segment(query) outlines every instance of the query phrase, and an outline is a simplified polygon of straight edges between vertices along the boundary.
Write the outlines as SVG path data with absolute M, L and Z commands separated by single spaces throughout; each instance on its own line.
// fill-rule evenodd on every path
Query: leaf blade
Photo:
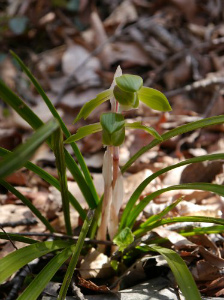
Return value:
M 1 259 L 0 270 L 0 281 L 1 283 L 18 270 L 34 259 L 53 251 L 67 247 L 69 244 L 69 242 L 61 241 L 52 241 L 50 242 L 39 242 L 25 247 L 15 251 L 9 254 L 3 258 Z
M 23 165 L 31 156 L 38 147 L 56 130 L 59 126 L 58 122 L 54 119 L 48 122 L 40 127 L 25 143 L 20 145 L 11 153 L 7 154 L 4 158 L 0 163 L 0 178 L 6 177 L 16 170 L 23 166 Z
M 68 144 L 72 142 L 77 141 L 91 134 L 98 132 L 102 130 L 100 123 L 94 123 L 96 124 L 92 124 L 81 127 L 78 129 L 76 134 L 72 135 L 66 140 L 63 142 L 66 144 Z
M 170 249 L 161 247 L 156 245 L 150 245 L 151 250 L 158 252 L 165 258 L 170 267 L 178 285 L 184 296 L 186 300 L 201 300 L 201 296 L 196 285 L 191 273 L 190 272 L 182 258 L 174 251 Z
M 138 94 L 139 100 L 152 109 L 160 111 L 171 111 L 172 109 L 165 95 L 159 91 L 155 89 L 143 86 L 138 92 Z
M 145 131 L 151 135 L 155 138 L 161 141 L 163 141 L 163 140 L 160 134 L 152 127 L 146 126 L 144 125 L 140 122 L 135 122 L 131 123 L 125 123 L 125 127 L 133 129 L 140 129 Z
M 142 77 L 135 75 L 126 74 L 115 78 L 115 81 L 118 87 L 122 90 L 128 92 L 132 92 L 130 93 L 136 92 L 142 87 L 143 83 Z

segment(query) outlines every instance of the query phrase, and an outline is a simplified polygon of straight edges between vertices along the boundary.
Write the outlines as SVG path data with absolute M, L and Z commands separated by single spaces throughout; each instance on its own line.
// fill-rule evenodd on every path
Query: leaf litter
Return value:
M 68 8 L 54 7 L 49 4 L 14 1 L 8 3 L 7 10 L 1 12 L 1 16 L 9 15 L 16 20 L 20 31 L 3 20 L 2 41 L 0 48 L 0 75 L 20 96 L 30 103 L 35 111 L 42 119 L 47 120 L 50 115 L 33 89 L 27 94 L 27 81 L 8 54 L 12 41 L 16 42 L 13 50 L 24 58 L 59 110 L 72 133 L 78 128 L 70 124 L 83 104 L 104 89 L 109 87 L 116 66 L 120 64 L 125 73 L 134 73 L 142 76 L 146 85 L 166 92 L 174 112 L 162 116 L 142 105 L 139 111 L 126 112 L 126 117 L 134 121 L 141 121 L 150 126 L 157 126 L 159 134 L 193 120 L 224 113 L 223 86 L 224 63 L 223 55 L 224 32 L 223 27 L 222 2 L 170 1 L 166 2 L 126 1 L 111 1 L 101 0 L 92 10 L 86 1 L 81 1 L 77 12 L 72 16 Z M 125 200 L 129 197 L 136 186 L 153 172 L 187 158 L 223 151 L 224 127 L 221 125 L 213 128 L 206 128 L 174 138 L 155 148 L 138 159 L 125 176 L 124 184 Z M 223 234 L 215 234 L 183 238 L 167 226 L 155 231 L 157 235 L 168 238 L 171 244 L 188 263 L 201 292 L 208 296 L 224 296 L 223 269 L 224 265 Z M 192 216 L 196 215 L 218 217 L 223 217 L 224 211 L 223 198 L 207 192 L 185 191 L 170 191 L 154 199 L 145 209 L 138 221 L 143 221 L 150 216 L 161 211 L 183 195 L 183 200 L 166 216 Z M 33 202 L 61 233 L 65 232 L 61 209 L 61 200 L 56 190 L 24 170 L 20 170 L 7 179 L 23 194 Z M 151 182 L 145 191 L 144 196 L 159 188 L 171 185 L 197 181 L 224 184 L 223 161 L 190 165 L 182 169 L 172 171 Z M 0 225 L 8 223 L 7 232 L 20 232 L 29 231 L 43 233 L 46 229 L 40 224 L 13 226 L 19 221 L 33 217 L 17 198 L 1 188 L 0 200 L 1 204 Z M 12 151 L 30 132 L 30 128 L 15 114 L 10 111 L 1 104 L 0 109 L 1 134 L 0 145 Z M 98 193 L 102 195 L 102 177 L 98 174 L 101 172 L 103 151 L 100 134 L 97 133 L 82 140 L 78 144 L 91 170 Z M 151 141 L 151 137 L 137 130 L 128 130 L 126 140 L 121 149 L 122 165 L 139 149 Z M 55 166 L 50 154 L 42 149 L 40 155 L 33 158 L 36 162 L 56 177 Z M 97 122 L 100 111 L 110 109 L 104 104 L 85 121 L 81 125 Z M 69 175 L 69 187 L 82 204 L 82 197 L 75 183 Z M 91 260 L 88 256 L 82 260 L 88 264 L 108 264 L 106 257 Z M 104 287 L 98 288 L 85 281 L 81 271 L 80 285 L 94 290 L 107 291 Z M 0 244 L 1 256 L 12 251 L 10 243 L 5 241 Z M 72 211 L 73 228 L 80 226 L 80 221 L 76 212 Z M 20 37 L 26 42 L 26 46 L 18 43 Z M 96 274 L 96 265 L 90 267 Z M 41 38 L 40 29 L 45 33 Z

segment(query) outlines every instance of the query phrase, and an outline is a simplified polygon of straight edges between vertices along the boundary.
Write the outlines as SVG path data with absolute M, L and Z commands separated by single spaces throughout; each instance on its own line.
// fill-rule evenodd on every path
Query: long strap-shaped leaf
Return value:
M 22 201 L 32 212 L 46 227 L 50 232 L 54 232 L 55 231 L 54 229 L 49 222 L 41 213 L 27 198 L 11 185 L 5 181 L 1 179 L 0 180 L 0 184 L 6 188 L 8 190 Z
M 133 208 L 127 220 L 126 226 L 128 227 L 132 227 L 133 226 L 135 221 L 138 216 L 144 209 L 148 203 L 156 197 L 168 191 L 173 190 L 189 189 L 196 190 L 201 190 L 213 192 L 218 194 L 222 196 L 224 196 L 224 187 L 220 185 L 207 183 L 190 183 L 188 184 L 184 184 L 171 186 L 157 191 L 152 193 L 148 196 L 145 197 L 138 205 Z
M 59 295 L 58 300 L 64 300 L 66 296 L 68 288 L 70 284 L 76 265 L 78 261 L 79 256 L 83 247 L 84 241 L 87 234 L 92 221 L 93 220 L 94 212 L 93 210 L 90 210 L 88 213 L 83 225 L 82 228 L 80 235 L 75 248 L 74 248 L 73 252 L 67 271 L 63 280 L 62 286 Z
M 38 240 L 33 240 L 35 239 L 28 238 L 21 235 L 10 233 L 8 233 L 0 232 L 0 239 L 16 241 L 18 241 L 28 244 L 33 244 L 39 242 Z
M 147 177 L 136 189 L 131 196 L 122 214 L 122 216 L 119 227 L 119 231 L 123 229 L 125 225 L 126 220 L 130 213 L 133 207 L 139 198 L 141 194 L 148 184 L 154 180 L 154 179 L 163 174 L 169 171 L 179 167 L 193 163 L 196 163 L 208 160 L 209 161 L 224 159 L 224 153 L 218 153 L 216 154 L 206 155 L 189 159 L 167 167 L 160 170 Z
M 0 268 L 0 283 L 1 283 L 18 270 L 34 259 L 42 256 L 50 252 L 67 247 L 72 244 L 67 241 L 50 241 L 48 242 L 39 242 L 32 245 L 27 246 L 9 254 L 3 258 L 1 259 Z
M 57 179 L 45 171 L 41 168 L 34 164 L 29 161 L 24 164 L 24 165 L 27 169 L 33 172 L 39 176 L 51 185 L 53 186 L 60 191 L 60 185 Z M 80 217 L 84 220 L 86 216 L 86 212 L 83 209 L 76 198 L 69 192 L 68 196 L 70 202 L 80 215 Z M 9 153 L 11 153 L 10 151 L 4 148 L 0 147 L 0 157 L 3 156 L 4 156 Z
M 36 130 L 37 129 L 44 124 L 34 112 L 14 93 L 0 80 L 0 95 L 1 99 L 14 109 L 32 128 Z M 82 174 L 78 166 L 70 154 L 65 150 L 65 156 L 66 164 L 68 168 L 77 182 L 80 189 L 83 194 L 86 201 L 92 209 L 97 205 L 93 197 L 89 187 Z M 52 142 L 48 141 L 49 146 L 51 147 L 51 143 Z
M 12 50 L 11 53 L 20 65 L 23 70 L 31 81 L 42 98 L 48 107 L 52 114 L 58 121 L 65 136 L 67 139 L 71 135 L 65 124 L 60 116 L 52 103 L 48 97 L 39 83 L 22 61 Z M 93 197 L 96 203 L 94 204 L 98 204 L 99 200 L 95 187 L 93 183 L 92 178 L 87 167 L 84 159 L 78 147 L 75 143 L 71 143 L 71 146 L 75 154 L 84 174 L 86 181 L 87 181 Z
M 184 125 L 178 127 L 167 132 L 162 135 L 161 136 L 163 140 L 164 141 L 165 141 L 175 136 L 188 132 L 208 126 L 210 126 L 224 123 L 224 115 L 219 115 L 221 116 L 218 116 L 207 118 Z M 155 139 L 150 143 L 142 148 L 134 155 L 132 157 L 122 168 L 122 172 L 124 172 L 142 155 L 146 152 L 151 149 L 155 146 L 161 143 L 162 142 L 156 139 Z
M 42 270 L 35 278 L 31 283 L 19 297 L 17 300 L 28 300 L 26 299 L 32 300 L 36 300 L 48 283 L 55 274 L 57 271 L 61 266 L 69 257 L 72 253 L 73 248 L 74 250 L 74 245 L 65 249 L 54 257 Z
M 66 230 L 68 235 L 72 235 L 71 221 L 70 218 L 70 211 L 68 193 L 68 189 L 66 172 L 66 168 L 64 152 L 63 140 L 63 136 L 61 128 L 59 128 L 52 136 L 52 142 L 56 160 L 56 164 L 58 173 L 59 180 L 61 193 L 62 203 L 64 218 Z
M 170 249 L 165 248 L 155 245 L 150 245 L 149 249 L 157 252 L 161 254 L 165 259 L 169 265 L 171 269 L 177 283 L 186 300 L 200 300 L 202 299 L 199 292 L 194 280 L 190 272 L 182 258 L 174 251 Z
M 7 154 L 4 158 L 0 163 L 0 178 L 6 177 L 7 176 L 24 165 L 24 164 L 31 156 L 40 145 L 56 130 L 59 126 L 58 122 L 54 119 L 41 126 L 24 144 L 19 145 L 12 153 Z
M 141 236 L 147 232 L 152 230 L 160 226 L 172 223 L 185 222 L 193 222 L 208 223 L 221 224 L 223 227 L 223 231 L 224 229 L 224 219 L 220 218 L 209 217 L 201 216 L 180 216 L 182 217 L 177 217 L 162 219 L 163 220 L 156 221 L 153 223 L 148 223 L 148 220 L 142 224 L 141 224 L 139 229 L 137 229 L 134 233 L 137 237 Z

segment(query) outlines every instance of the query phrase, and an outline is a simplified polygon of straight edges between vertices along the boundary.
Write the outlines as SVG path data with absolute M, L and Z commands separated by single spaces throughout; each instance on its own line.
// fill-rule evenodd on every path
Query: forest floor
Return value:
M 119 64 L 124 73 L 140 75 L 144 81 L 144 85 L 158 89 L 166 95 L 173 110 L 168 113 L 156 112 L 142 105 L 139 110 L 133 110 L 126 113 L 126 119 L 140 121 L 157 129 L 160 134 L 178 126 L 207 117 L 224 114 L 224 12 L 223 1 L 170 0 L 148 1 L 144 0 L 122 1 L 101 0 L 97 1 L 80 0 L 22 1 L 15 0 L 0 2 L 0 76 L 6 84 L 24 99 L 44 122 L 51 118 L 51 114 L 10 55 L 9 50 L 13 50 L 28 66 L 39 81 L 56 107 L 71 132 L 75 133 L 79 126 L 98 122 L 100 113 L 109 110 L 109 104 L 104 103 L 93 112 L 86 121 L 80 121 L 77 126 L 72 124 L 82 105 L 102 91 L 110 87 L 116 69 Z M 125 192 L 124 206 L 135 188 L 151 173 L 185 159 L 207 154 L 222 152 L 224 148 L 224 125 L 205 128 L 178 136 L 155 147 L 140 157 L 128 170 L 125 176 L 124 185 Z M 223 236 L 214 234 L 188 238 L 189 245 L 180 244 L 171 239 L 170 244 L 191 266 L 191 270 L 200 290 L 205 296 L 224 297 L 224 279 L 223 275 L 224 257 Z M 182 191 L 176 190 L 160 195 L 146 207 L 141 217 L 142 221 L 161 210 L 183 195 L 183 199 L 169 216 L 201 216 L 224 217 L 224 198 L 205 191 Z M 60 192 L 24 168 L 6 178 L 12 184 L 23 194 L 48 218 L 59 233 L 65 233 Z M 0 186 L 0 225 L 6 232 L 21 233 L 35 233 L 38 240 L 46 240 L 45 227 L 37 222 L 29 210 L 13 195 Z M 144 192 L 143 196 L 163 187 L 182 183 L 201 182 L 224 184 L 223 161 L 195 164 L 173 170 L 152 182 Z M 11 151 L 31 134 L 31 129 L 18 115 L 1 103 L 0 108 L 0 146 Z M 102 195 L 103 179 L 101 174 L 104 151 L 100 134 L 96 133 L 78 142 L 79 147 L 92 174 L 98 193 Z M 133 154 L 152 140 L 151 136 L 139 130 L 129 130 L 124 143 L 120 148 L 121 166 L 125 163 Z M 42 145 L 32 158 L 32 162 L 43 168 L 57 178 L 54 157 L 46 145 Z M 87 210 L 86 203 L 71 175 L 67 173 L 69 189 Z M 14 250 L 12 243 L 0 240 L 0 259 Z M 72 225 L 74 229 L 81 225 L 77 212 L 72 210 Z M 157 230 L 156 234 L 169 239 L 168 232 Z M 7 289 L 0 292 L 0 299 L 5 299 Z M 14 242 L 17 248 L 24 246 L 22 242 Z M 200 247 L 207 250 L 199 252 Z

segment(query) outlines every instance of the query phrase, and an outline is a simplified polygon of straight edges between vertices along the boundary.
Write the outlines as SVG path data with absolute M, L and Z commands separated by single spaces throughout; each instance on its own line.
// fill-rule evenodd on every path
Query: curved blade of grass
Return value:
M 162 135 L 161 136 L 163 140 L 164 141 L 165 141 L 175 136 L 188 132 L 208 126 L 210 126 L 224 123 L 224 115 L 219 115 L 221 116 L 218 116 L 207 118 L 184 125 L 178 127 L 167 132 Z M 156 139 L 147 145 L 143 147 L 129 159 L 129 160 L 122 168 L 122 173 L 128 169 L 140 156 L 155 146 L 161 143 L 162 142 Z
M 183 200 L 183 196 L 181 196 L 181 197 L 168 206 L 159 213 L 154 215 L 153 215 L 147 219 L 148 224 L 154 223 L 155 222 L 161 219 L 169 212 L 173 209 Z
M 64 143 L 68 144 L 75 141 L 79 140 L 89 135 L 97 132 L 102 131 L 102 127 L 100 123 L 94 123 L 96 124 L 92 124 L 81 127 L 78 129 L 76 134 L 70 136 Z
M 42 256 L 50 252 L 67 247 L 70 243 L 67 241 L 59 241 L 61 240 L 57 241 L 39 242 L 25 247 L 15 251 L 9 254 L 3 258 L 1 259 L 0 270 L 0 283 L 1 283 L 18 270 L 34 259 Z
M 74 271 L 75 268 L 84 243 L 84 241 L 94 216 L 94 211 L 92 210 L 91 209 L 88 213 L 83 225 L 82 228 L 80 235 L 75 248 L 73 251 L 73 253 L 66 273 L 60 290 L 58 300 L 64 300 L 66 296 L 68 288 L 70 284 Z
M 170 249 L 165 248 L 155 245 L 150 245 L 150 250 L 155 251 L 161 254 L 165 259 L 169 265 L 170 269 L 171 269 L 177 283 L 186 300 L 200 300 L 202 299 L 199 292 L 191 273 L 190 272 L 182 258 L 174 251 Z
M 72 253 L 72 248 L 73 250 L 74 246 L 72 246 L 65 249 L 54 257 L 42 270 L 35 278 L 25 290 L 18 298 L 17 300 L 28 300 L 26 299 L 32 300 L 36 300 L 48 283 L 58 270 L 65 261 L 69 258 Z
M 223 227 L 224 223 L 224 219 L 218 218 L 209 217 L 199 216 L 182 216 L 180 217 L 176 217 L 163 219 L 150 224 L 149 226 L 147 222 L 147 221 L 140 225 L 140 228 L 135 231 L 134 233 L 137 237 L 140 236 L 153 229 L 166 224 L 182 222 L 195 222 L 208 223 L 221 224 Z
M 135 221 L 138 216 L 144 209 L 151 200 L 165 192 L 172 190 L 190 189 L 195 190 L 201 190 L 213 192 L 222 196 L 224 196 L 224 186 L 208 183 L 187 183 L 189 184 L 184 184 L 171 186 L 157 191 L 152 193 L 144 198 L 138 205 L 134 207 L 130 213 L 130 214 L 127 219 L 126 227 L 131 227 L 133 226 Z
M 147 132 L 155 138 L 160 140 L 161 142 L 162 140 L 162 138 L 158 132 L 152 127 L 146 126 L 141 124 L 143 123 L 140 122 L 135 122 L 131 123 L 125 123 L 125 127 L 133 129 L 139 129 L 143 130 Z
M 106 101 L 110 99 L 110 98 L 113 94 L 112 90 L 110 89 L 108 89 L 100 93 L 93 99 L 84 104 L 74 121 L 73 123 L 74 123 L 78 122 L 81 118 L 86 119 L 91 113 L 94 109 Z
M 18 146 L 13 152 L 8 154 L 4 158 L 0 163 L 0 178 L 6 177 L 7 176 L 24 165 L 24 164 L 31 156 L 40 145 L 56 130 L 59 126 L 58 122 L 54 119 L 48 122 L 42 126 L 23 144 Z
M 224 229 L 224 225 L 215 225 L 217 226 L 201 227 L 196 227 L 191 230 L 189 228 L 178 231 L 178 233 L 185 237 L 199 235 L 210 234 L 214 234 L 223 233 Z M 165 242 L 169 239 L 165 238 L 157 237 L 149 241 L 147 241 L 147 245 L 150 244 L 160 244 Z M 144 234 L 140 234 L 136 235 L 136 239 L 137 238 L 145 234 L 146 232 L 142 233 Z M 141 246 L 140 246 L 135 247 L 141 249 Z
M 16 189 L 10 184 L 5 181 L 1 179 L 0 180 L 0 185 L 4 186 L 4 187 L 8 190 L 23 202 L 32 212 L 46 227 L 50 232 L 55 232 L 54 228 L 53 228 L 49 222 L 41 213 L 27 198 Z
M 33 172 L 39 176 L 44 180 L 54 187 L 60 191 L 60 185 L 57 179 L 45 171 L 41 168 L 34 164 L 29 161 L 24 164 L 24 167 Z M 77 199 L 69 192 L 68 194 L 69 200 L 70 202 L 80 215 L 80 217 L 84 220 L 86 216 L 86 213 L 79 203 Z M 12 152 L 4 148 L 0 147 L 0 157 Z
M 13 51 L 10 51 L 13 57 L 14 57 L 35 87 L 38 92 L 48 107 L 55 119 L 57 119 L 64 134 L 67 139 L 71 135 L 65 124 L 59 114 L 50 100 L 39 83 L 22 61 Z M 95 200 L 95 204 L 98 204 L 99 200 L 95 187 L 93 183 L 92 178 L 87 167 L 84 159 L 78 147 L 75 143 L 71 143 L 71 146 L 75 154 L 80 165 L 87 182 L 88 183 L 87 188 L 89 188 L 92 194 L 93 199 Z M 99 93 L 99 97 L 100 99 L 100 95 L 103 93 Z
M 132 209 L 143 191 L 150 182 L 159 176 L 169 171 L 179 167 L 193 163 L 196 163 L 204 161 L 211 161 L 215 160 L 224 159 L 224 153 L 220 153 L 216 154 L 206 155 L 189 159 L 183 161 L 178 163 L 171 166 L 169 166 L 158 171 L 147 177 L 136 189 L 131 196 L 122 214 L 122 215 L 119 227 L 119 231 L 123 229 L 125 227 L 125 223 Z
M 52 136 L 52 142 L 56 160 L 56 163 L 59 180 L 61 193 L 63 211 L 66 230 L 68 235 L 72 235 L 71 221 L 70 218 L 70 211 L 68 195 L 68 188 L 67 183 L 66 168 L 64 152 L 63 140 L 63 136 L 61 128 L 59 128 Z
M 34 112 L 14 93 L 0 80 L 0 95 L 1 99 L 15 110 L 33 129 L 37 129 L 44 124 Z M 65 156 L 66 164 L 72 175 L 76 181 L 86 201 L 90 207 L 95 207 L 96 203 L 89 187 L 91 185 L 90 180 L 88 185 L 83 176 L 78 166 L 70 154 L 65 150 Z M 49 139 L 48 144 L 51 148 L 51 142 Z
M 38 242 L 40 241 L 29 238 L 19 235 L 11 233 L 6 233 L 0 232 L 0 239 L 16 241 L 22 242 L 28 244 L 33 244 Z

